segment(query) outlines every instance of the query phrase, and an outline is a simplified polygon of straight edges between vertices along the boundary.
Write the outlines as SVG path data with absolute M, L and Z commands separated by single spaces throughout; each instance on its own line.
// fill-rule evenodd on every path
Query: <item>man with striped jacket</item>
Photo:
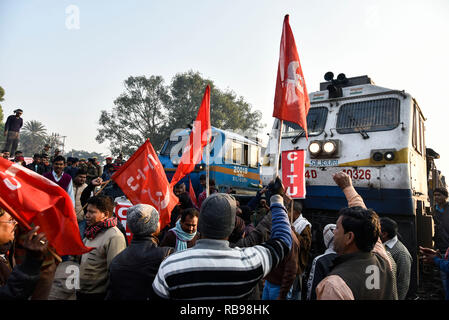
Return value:
M 272 227 L 271 238 L 262 244 L 246 248 L 230 248 L 228 239 L 234 228 L 236 211 L 236 201 L 231 195 L 219 193 L 209 196 L 202 204 L 199 217 L 198 227 L 201 237 L 194 247 L 171 255 L 161 264 L 157 275 L 153 283 L 153 290 L 158 296 L 168 299 L 195 300 L 218 299 L 247 299 L 259 280 L 266 276 L 290 251 L 292 243 L 290 226 L 286 210 L 283 204 L 283 188 L 276 189 L 272 188 L 271 204 L 272 220 Z

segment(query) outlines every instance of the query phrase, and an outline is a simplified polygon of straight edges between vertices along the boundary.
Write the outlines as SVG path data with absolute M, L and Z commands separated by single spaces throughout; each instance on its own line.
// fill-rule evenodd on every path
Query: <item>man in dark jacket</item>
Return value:
M 44 172 L 44 168 L 42 165 L 42 158 L 41 154 L 37 154 L 36 152 L 33 157 L 33 162 L 27 165 L 26 167 L 31 170 L 39 174 L 43 174 Z
M 448 191 L 444 188 L 437 188 L 434 190 L 435 206 L 435 212 L 433 217 L 435 226 L 434 239 L 435 243 L 435 247 L 444 257 L 449 245 L 449 210 L 448 195 Z M 448 281 L 446 273 L 441 271 L 440 274 L 446 298 L 449 299 L 449 295 L 447 283 Z
M 173 252 L 173 248 L 167 247 L 158 247 L 157 242 L 157 235 L 160 230 L 159 219 L 159 213 L 155 208 L 147 204 L 138 204 L 128 209 L 127 214 L 127 223 L 133 236 L 130 246 L 124 250 L 113 259 L 110 266 L 110 282 L 107 299 L 116 300 L 146 300 L 151 298 L 153 294 L 152 288 L 152 284 L 161 263 L 167 256 Z
M 35 289 L 40 276 L 40 271 L 44 256 L 47 251 L 47 241 L 43 233 L 37 234 L 38 227 L 36 227 L 26 234 L 24 241 L 22 245 L 26 251 L 26 256 L 24 262 L 11 270 L 11 266 L 5 256 L 1 254 L 0 259 L 3 259 L 2 263 L 6 263 L 8 268 L 12 271 L 5 277 L 6 282 L 1 284 L 0 289 L 0 300 L 24 300 L 30 297 Z M 6 212 L 0 208 L 0 245 L 4 245 L 10 242 L 14 239 L 14 232 L 17 222 Z
M 9 115 L 5 124 L 4 136 L 7 136 L 4 149 L 10 152 L 11 155 L 15 153 L 19 143 L 19 134 L 20 130 L 23 125 L 23 120 L 21 116 L 24 112 L 20 109 L 14 110 L 15 115 Z

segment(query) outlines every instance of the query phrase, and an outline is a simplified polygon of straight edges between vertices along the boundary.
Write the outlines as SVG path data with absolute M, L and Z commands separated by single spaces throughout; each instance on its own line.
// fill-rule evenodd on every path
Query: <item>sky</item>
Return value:
M 101 110 L 111 110 L 115 99 L 123 92 L 123 82 L 128 76 L 161 75 L 169 84 L 175 74 L 192 70 L 213 81 L 219 89 L 231 89 L 263 114 L 262 122 L 266 125 L 260 136 L 266 136 L 273 123 L 272 112 L 282 24 L 285 13 L 290 15 L 290 24 L 295 38 L 308 92 L 317 91 L 325 73 L 331 70 L 334 74 L 345 73 L 347 77 L 367 75 L 379 86 L 406 91 L 417 100 L 426 118 L 426 144 L 442 156 L 435 163 L 445 174 L 449 174 L 449 149 L 446 142 L 447 122 L 446 76 L 449 72 L 449 1 L 347 0 L 290 1 L 286 0 L 236 0 L 146 1 L 140 0 L 114 1 L 92 0 L 0 0 L 0 85 L 7 91 L 2 104 L 5 117 L 18 107 L 24 109 L 23 120 L 38 120 L 46 126 L 48 133 L 56 132 L 65 137 L 65 150 L 84 150 L 109 155 L 108 143 L 98 144 L 95 140 Z

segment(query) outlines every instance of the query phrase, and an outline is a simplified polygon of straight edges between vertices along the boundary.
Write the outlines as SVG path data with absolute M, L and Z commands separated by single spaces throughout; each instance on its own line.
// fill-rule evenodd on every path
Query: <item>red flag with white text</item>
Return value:
M 287 195 L 294 199 L 305 199 L 306 195 L 305 178 L 305 150 L 298 149 L 300 150 L 291 150 L 282 152 L 282 181 L 286 191 Z
M 295 123 L 301 126 L 305 131 L 306 138 L 308 139 L 306 118 L 310 107 L 310 103 L 305 81 L 300 62 L 293 34 L 289 24 L 289 14 L 284 17 L 283 29 L 281 38 L 280 53 L 277 75 L 276 87 L 274 103 L 273 117 L 283 120 Z
M 118 185 L 133 205 L 140 204 L 149 204 L 156 208 L 159 212 L 160 218 L 160 228 L 162 229 L 169 223 L 172 209 L 176 206 L 179 201 L 169 184 L 163 167 L 148 138 L 145 143 L 141 145 L 128 161 L 120 167 L 120 169 L 113 174 L 112 178 Z
M 29 225 L 32 224 L 40 226 L 39 232 L 45 233 L 46 237 L 49 242 L 50 246 L 54 248 L 59 255 L 81 255 L 93 249 L 85 246 L 82 241 L 72 200 L 66 191 L 57 184 L 27 168 L 17 163 L 13 163 L 0 157 L 0 190 L 1 206 L 20 222 L 24 222 Z M 13 212 L 5 208 L 4 201 L 8 207 L 13 208 Z
M 202 159 L 204 147 L 210 142 L 211 138 L 210 108 L 210 87 L 207 85 L 198 113 L 191 132 L 190 131 L 189 141 L 184 148 L 180 162 L 174 175 L 170 183 L 171 187 L 173 187 L 186 175 L 193 171 L 195 167 Z

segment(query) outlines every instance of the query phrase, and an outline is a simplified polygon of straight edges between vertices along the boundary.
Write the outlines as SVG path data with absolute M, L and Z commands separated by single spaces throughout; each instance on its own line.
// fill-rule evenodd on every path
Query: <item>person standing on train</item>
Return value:
M 435 208 L 435 212 L 433 217 L 435 226 L 435 233 L 434 239 L 435 243 L 435 247 L 442 255 L 448 257 L 445 254 L 448 249 L 449 245 L 449 212 L 448 195 L 448 191 L 444 188 L 437 188 L 434 190 Z M 446 298 L 447 299 L 449 298 L 449 294 L 448 289 L 446 284 L 448 280 L 446 272 L 440 270 L 440 274 L 444 289 Z

